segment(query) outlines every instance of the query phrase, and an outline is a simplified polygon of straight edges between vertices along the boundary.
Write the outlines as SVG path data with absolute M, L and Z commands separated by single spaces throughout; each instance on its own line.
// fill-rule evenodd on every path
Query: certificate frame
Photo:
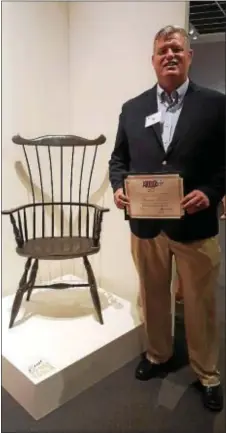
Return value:
M 167 171 L 163 171 L 143 173 L 145 172 L 129 172 L 124 175 L 123 189 L 125 194 L 130 198 L 134 196 L 130 189 L 129 184 L 130 180 L 139 182 L 143 182 L 143 184 L 146 188 L 146 192 L 141 194 L 140 209 L 146 209 L 139 212 L 134 211 L 135 206 L 138 209 L 139 205 L 133 206 L 130 205 L 125 207 L 125 220 L 132 219 L 170 219 L 177 220 L 182 218 L 185 213 L 180 203 L 184 196 L 184 182 L 180 172 L 176 171 Z M 164 193 L 164 187 L 158 189 L 158 193 L 155 194 L 156 188 L 161 186 L 165 181 L 170 179 L 174 181 L 175 185 L 178 185 L 176 191 L 174 191 L 173 196 L 174 203 L 170 207 L 170 202 L 167 201 L 167 192 Z M 152 189 L 153 195 L 149 201 L 150 196 L 149 193 Z M 139 200 L 136 194 L 136 200 L 139 204 Z M 148 208 L 150 208 L 150 214 L 148 209 Z M 156 200 L 153 199 L 154 195 Z M 159 208 L 158 205 L 158 200 L 159 202 Z M 145 191 L 144 187 L 143 191 Z

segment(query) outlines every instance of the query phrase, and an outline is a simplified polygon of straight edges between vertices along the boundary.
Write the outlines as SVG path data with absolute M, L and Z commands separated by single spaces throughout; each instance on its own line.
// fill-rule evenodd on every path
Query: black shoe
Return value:
M 168 373 L 170 369 L 169 368 L 169 361 L 165 363 L 157 364 L 150 362 L 145 356 L 140 362 L 137 367 L 135 371 L 135 375 L 136 379 L 143 381 L 145 381 L 155 377 L 161 376 Z
M 203 385 L 199 383 L 198 389 L 201 390 L 203 402 L 204 406 L 208 409 L 212 411 L 221 411 L 223 408 L 223 394 L 221 385 L 213 386 L 203 386 Z

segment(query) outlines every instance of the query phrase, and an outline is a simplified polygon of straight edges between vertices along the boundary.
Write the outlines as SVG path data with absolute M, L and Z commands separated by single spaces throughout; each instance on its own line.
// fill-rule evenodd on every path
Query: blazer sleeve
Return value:
M 198 189 L 205 193 L 208 197 L 211 205 L 215 206 L 219 204 L 223 197 L 226 193 L 225 178 L 225 150 L 226 144 L 225 140 L 226 136 L 226 98 L 223 94 L 220 99 L 217 121 L 215 136 L 215 144 L 214 148 L 215 156 L 215 171 L 210 181 L 207 185 L 201 185 Z
M 118 129 L 117 131 L 114 149 L 111 156 L 109 163 L 109 176 L 110 182 L 114 192 L 119 188 L 123 188 L 123 182 L 124 174 L 129 171 L 129 164 L 130 162 L 129 151 L 127 135 L 125 130 L 125 126 L 124 117 L 123 106 L 121 113 L 119 117 Z

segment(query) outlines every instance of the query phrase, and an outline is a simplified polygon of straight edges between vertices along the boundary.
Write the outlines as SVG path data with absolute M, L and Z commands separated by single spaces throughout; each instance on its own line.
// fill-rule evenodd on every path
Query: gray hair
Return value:
M 156 41 L 162 38 L 165 39 L 167 39 L 172 35 L 176 33 L 178 33 L 183 36 L 186 42 L 188 48 L 190 48 L 190 41 L 189 36 L 186 30 L 183 28 L 179 26 L 175 25 L 167 25 L 159 30 L 155 36 L 154 39 L 154 47 L 156 42 Z

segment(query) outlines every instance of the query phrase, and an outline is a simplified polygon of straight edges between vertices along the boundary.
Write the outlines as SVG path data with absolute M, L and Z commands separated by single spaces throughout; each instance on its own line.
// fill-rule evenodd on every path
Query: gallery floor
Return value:
M 200 397 L 194 386 L 195 378 L 188 365 L 186 347 L 184 340 L 184 330 L 182 320 L 177 320 L 176 328 L 175 351 L 177 362 L 175 362 L 175 371 L 170 373 L 167 377 L 156 379 L 143 383 L 134 379 L 134 370 L 138 361 L 137 359 L 128 364 L 123 368 L 105 379 L 41 420 L 35 421 L 2 389 L 2 433 L 27 432 L 44 432 L 53 433 L 57 432 L 90 433 L 198 433 L 225 433 L 225 410 L 219 414 L 211 414 L 203 408 L 200 401 Z M 221 220 L 220 235 L 221 245 L 223 252 L 222 269 L 218 289 L 218 306 L 221 325 L 221 347 L 220 364 L 223 382 L 225 378 L 225 222 Z

